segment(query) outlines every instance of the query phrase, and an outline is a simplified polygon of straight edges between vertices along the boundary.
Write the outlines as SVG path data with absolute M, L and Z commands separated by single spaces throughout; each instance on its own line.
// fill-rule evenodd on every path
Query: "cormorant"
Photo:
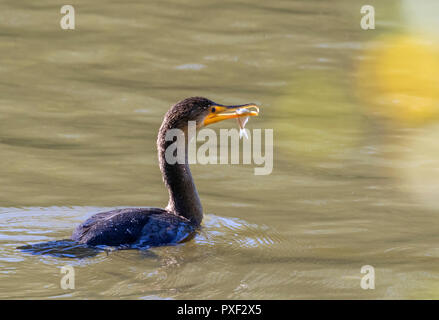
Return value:
M 134 208 L 120 209 L 95 214 L 75 229 L 71 239 L 92 246 L 104 245 L 109 246 L 125 246 L 137 248 L 179 243 L 191 239 L 200 226 L 203 216 L 203 211 L 199 196 L 192 177 L 188 162 L 187 152 L 185 152 L 185 162 L 172 164 L 166 161 L 165 153 L 168 146 L 174 142 L 165 140 L 167 130 L 172 129 L 180 129 L 185 136 L 185 145 L 187 150 L 188 121 L 195 121 L 197 129 L 207 125 L 228 119 L 249 116 L 258 116 L 259 108 L 254 104 L 227 106 L 215 103 L 208 99 L 201 97 L 192 97 L 183 100 L 172 106 L 165 116 L 158 133 L 157 144 L 159 164 L 164 182 L 169 192 L 169 202 L 166 208 Z

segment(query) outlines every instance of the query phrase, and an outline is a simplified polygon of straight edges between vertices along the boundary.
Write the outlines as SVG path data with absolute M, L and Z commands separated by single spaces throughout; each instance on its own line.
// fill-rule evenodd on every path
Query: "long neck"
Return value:
M 168 126 L 164 121 L 160 129 L 157 142 L 159 163 L 163 178 L 163 180 L 169 192 L 169 202 L 166 209 L 178 215 L 182 216 L 199 225 L 201 223 L 203 216 L 203 211 L 199 196 L 192 177 L 188 162 L 187 151 L 188 150 L 187 139 L 183 138 L 185 142 L 185 159 L 184 163 L 180 163 L 170 164 L 166 161 L 165 154 L 167 147 L 173 143 L 172 141 L 166 141 L 165 137 Z

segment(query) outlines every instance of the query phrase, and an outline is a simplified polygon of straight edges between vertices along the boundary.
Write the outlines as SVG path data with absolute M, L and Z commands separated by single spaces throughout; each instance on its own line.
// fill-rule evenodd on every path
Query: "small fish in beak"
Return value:
M 244 135 L 248 140 L 248 136 L 246 131 L 245 130 L 245 126 L 248 121 L 249 116 L 242 116 L 244 117 L 239 117 L 238 116 L 237 121 L 240 128 L 239 135 L 241 140 Z M 243 108 L 241 109 L 237 109 L 236 112 L 238 114 L 248 113 L 248 110 Z

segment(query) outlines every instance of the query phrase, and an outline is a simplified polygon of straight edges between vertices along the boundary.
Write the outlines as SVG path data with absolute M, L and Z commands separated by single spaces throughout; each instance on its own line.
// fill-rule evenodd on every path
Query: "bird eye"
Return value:
M 213 112 L 214 113 L 216 109 L 214 108 L 216 107 L 212 107 L 211 112 Z

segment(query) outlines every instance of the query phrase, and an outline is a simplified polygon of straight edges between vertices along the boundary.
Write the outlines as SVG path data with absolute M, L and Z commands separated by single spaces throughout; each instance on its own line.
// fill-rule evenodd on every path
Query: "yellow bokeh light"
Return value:
M 433 42 L 409 36 L 385 37 L 379 41 L 379 46 L 366 51 L 364 58 L 360 63 L 358 76 L 361 99 L 365 101 L 369 111 L 375 114 L 400 122 L 412 124 L 418 124 L 438 118 L 439 112 L 439 49 Z

